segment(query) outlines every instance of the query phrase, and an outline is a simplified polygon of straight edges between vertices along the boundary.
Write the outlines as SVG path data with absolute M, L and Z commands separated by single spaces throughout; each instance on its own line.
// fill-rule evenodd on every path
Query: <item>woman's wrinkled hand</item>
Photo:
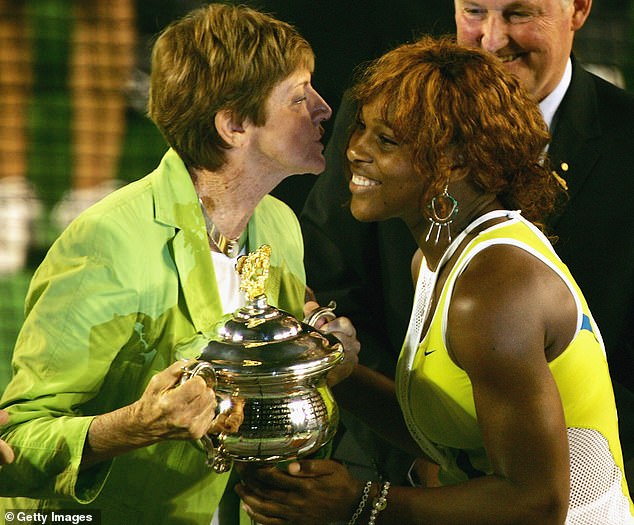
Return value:
M 141 432 L 145 432 L 150 440 L 163 439 L 198 439 L 208 432 L 213 425 L 216 418 L 216 407 L 217 403 L 215 393 L 211 387 L 201 376 L 194 376 L 181 384 L 181 378 L 185 372 L 185 368 L 192 361 L 182 360 L 176 362 L 161 372 L 152 377 L 140 399 L 131 406 L 136 423 L 135 427 Z
M 339 383 L 345 379 L 351 374 L 358 363 L 358 356 L 360 349 L 360 344 L 356 335 L 356 329 L 348 317 L 335 317 L 333 320 L 326 317 L 320 317 L 313 326 L 323 332 L 332 334 L 342 343 L 344 350 L 344 359 L 330 371 L 327 377 L 327 383 L 331 387 Z M 304 311 L 306 318 L 320 306 L 317 302 L 310 300 L 304 304 Z
M 243 502 L 243 508 L 254 521 L 262 525 L 278 525 L 291 523 L 295 525 L 323 525 L 327 521 L 348 521 L 356 508 L 361 494 L 363 483 L 351 477 L 346 468 L 338 462 L 330 460 L 303 460 L 290 463 L 286 470 L 276 467 L 262 467 L 246 464 L 237 467 L 242 479 L 235 489 Z

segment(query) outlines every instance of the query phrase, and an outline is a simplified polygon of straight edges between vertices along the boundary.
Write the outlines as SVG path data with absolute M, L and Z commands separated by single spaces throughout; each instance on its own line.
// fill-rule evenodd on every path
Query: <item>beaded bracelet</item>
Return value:
M 368 525 L 374 525 L 378 514 L 382 511 L 387 507 L 387 497 L 390 486 L 390 482 L 387 481 L 382 484 L 380 491 L 379 496 L 373 500 L 371 513 L 369 518 Z
M 364 487 L 362 494 L 361 499 L 356 510 L 347 525 L 354 525 L 361 514 L 366 504 L 369 497 L 370 489 L 373 481 L 367 481 Z

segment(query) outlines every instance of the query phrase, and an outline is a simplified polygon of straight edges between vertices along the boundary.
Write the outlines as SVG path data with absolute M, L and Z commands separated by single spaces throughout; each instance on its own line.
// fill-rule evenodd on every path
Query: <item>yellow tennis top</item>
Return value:
M 457 483 L 479 475 L 491 474 L 492 470 L 485 451 L 474 404 L 472 386 L 468 374 L 452 361 L 445 344 L 446 320 L 455 282 L 474 256 L 493 244 L 511 244 L 531 253 L 558 274 L 570 290 L 578 306 L 577 330 L 569 346 L 549 365 L 560 392 L 567 425 L 571 459 L 571 502 L 567 524 L 589 519 L 596 523 L 613 523 L 604 521 L 607 515 L 618 517 L 616 523 L 634 523 L 633 509 L 623 471 L 622 453 L 618 434 L 617 415 L 610 377 L 601 336 L 582 294 L 564 263 L 558 258 L 548 240 L 517 212 L 505 212 L 511 219 L 484 230 L 469 243 L 452 270 L 443 288 L 429 328 L 422 341 L 408 358 L 405 344 L 399 360 L 396 379 L 400 402 L 413 436 L 427 439 L 436 450 L 441 466 L 440 480 L 445 484 Z

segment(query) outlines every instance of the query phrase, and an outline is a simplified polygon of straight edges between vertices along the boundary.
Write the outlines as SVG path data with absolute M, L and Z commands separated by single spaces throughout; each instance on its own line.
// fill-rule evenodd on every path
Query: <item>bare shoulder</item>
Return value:
M 512 245 L 502 244 L 488 247 L 476 255 L 456 281 L 448 313 L 448 342 L 454 359 L 461 365 L 467 367 L 470 361 L 481 362 L 483 357 L 512 358 L 544 356 L 545 342 L 551 340 L 556 332 L 575 323 L 575 305 L 571 294 L 559 275 L 543 262 L 529 252 Z
M 454 300 L 458 299 L 463 295 L 467 296 L 472 300 L 476 298 L 486 306 L 490 304 L 497 304 L 500 299 L 516 302 L 519 294 L 521 299 L 534 297 L 537 291 L 533 286 L 541 284 L 544 278 L 555 275 L 551 268 L 522 248 L 508 244 L 498 244 L 488 247 L 477 253 L 463 270 L 455 285 Z

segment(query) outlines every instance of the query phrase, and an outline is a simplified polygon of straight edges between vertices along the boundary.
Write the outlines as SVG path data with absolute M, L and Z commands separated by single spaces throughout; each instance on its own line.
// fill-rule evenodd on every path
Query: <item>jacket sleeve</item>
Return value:
M 135 292 L 124 286 L 113 267 L 113 260 L 103 255 L 119 243 L 118 232 L 101 224 L 77 221 L 53 246 L 32 280 L 25 306 L 26 319 L 17 340 L 12 363 L 14 375 L 4 394 L 0 403 L 10 414 L 10 425 L 3 429 L 2 438 L 11 444 L 16 454 L 15 463 L 4 466 L 0 480 L 0 493 L 4 496 L 25 496 L 38 498 L 61 497 L 71 498 L 81 503 L 89 502 L 97 496 L 106 479 L 110 463 L 105 463 L 80 473 L 79 467 L 88 430 L 95 413 L 87 409 L 88 403 L 102 392 L 103 383 L 113 361 L 134 332 L 137 304 Z

